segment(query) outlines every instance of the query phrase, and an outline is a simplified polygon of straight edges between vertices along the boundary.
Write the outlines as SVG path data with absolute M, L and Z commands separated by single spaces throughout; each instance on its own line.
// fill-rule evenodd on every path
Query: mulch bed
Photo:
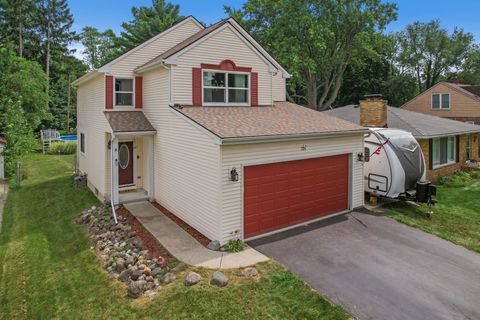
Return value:
M 120 206 L 116 211 L 118 216 L 126 217 L 129 224 L 135 234 L 140 240 L 145 248 L 149 253 L 153 257 L 163 256 L 166 260 L 167 265 L 172 258 L 170 253 L 164 248 L 160 245 L 156 238 L 147 231 L 137 219 L 137 218 L 130 213 L 124 206 Z
M 173 221 L 192 236 L 194 238 L 205 247 L 212 241 L 197 230 L 172 213 L 167 209 L 156 202 L 152 202 L 153 205 L 162 212 L 162 213 Z

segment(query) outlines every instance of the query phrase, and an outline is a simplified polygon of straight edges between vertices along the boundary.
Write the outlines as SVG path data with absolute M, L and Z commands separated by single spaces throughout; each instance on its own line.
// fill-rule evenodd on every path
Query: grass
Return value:
M 5 204 L 4 223 L 0 237 L 0 319 L 49 319 L 53 318 L 98 319 L 156 318 L 163 319 L 349 319 L 349 315 L 340 307 L 333 305 L 324 299 L 293 274 L 275 262 L 258 264 L 261 279 L 242 279 L 237 269 L 227 272 L 232 281 L 226 288 L 217 288 L 207 284 L 212 271 L 203 269 L 191 269 L 203 275 L 202 282 L 188 289 L 182 284 L 183 274 L 179 274 L 176 281 L 168 285 L 152 300 L 145 298 L 134 300 L 127 298 L 125 285 L 108 277 L 92 249 L 85 227 L 74 223 L 74 217 L 85 208 L 98 204 L 96 199 L 88 190 L 75 188 L 72 183 L 73 157 L 34 154 L 27 162 L 28 178 L 20 188 L 12 188 Z
M 462 173 L 443 178 L 439 181 L 442 185 L 439 186 L 436 198 L 439 202 L 434 206 L 432 219 L 428 219 L 427 214 L 428 209 L 426 205 L 422 205 L 417 207 L 404 203 L 395 203 L 390 206 L 390 211 L 385 214 L 400 222 L 433 234 L 471 250 L 480 253 L 480 177 L 476 174 L 470 174 Z

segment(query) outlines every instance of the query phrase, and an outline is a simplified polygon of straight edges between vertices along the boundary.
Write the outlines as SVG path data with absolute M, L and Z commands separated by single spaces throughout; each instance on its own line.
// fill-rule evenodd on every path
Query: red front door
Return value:
M 248 238 L 317 218 L 333 214 L 347 210 L 348 206 L 349 164 L 348 155 L 333 156 L 311 159 L 251 166 L 244 167 L 244 237 Z
M 134 185 L 133 155 L 133 144 L 132 140 L 127 142 L 119 142 L 118 160 L 119 176 L 119 185 L 123 186 Z

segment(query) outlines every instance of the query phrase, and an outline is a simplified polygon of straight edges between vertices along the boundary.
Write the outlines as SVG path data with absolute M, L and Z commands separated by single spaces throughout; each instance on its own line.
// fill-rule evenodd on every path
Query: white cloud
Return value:
M 84 49 L 84 46 L 79 42 L 73 42 L 69 47 L 70 50 L 77 50 L 73 53 L 73 57 L 74 56 L 80 60 L 83 60 L 83 56 L 82 53 Z

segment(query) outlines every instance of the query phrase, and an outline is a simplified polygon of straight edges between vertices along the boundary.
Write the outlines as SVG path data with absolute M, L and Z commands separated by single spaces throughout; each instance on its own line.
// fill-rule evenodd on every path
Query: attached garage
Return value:
M 272 106 L 246 107 L 191 107 L 173 108 L 176 112 L 213 139 L 218 144 L 220 176 L 211 183 L 218 182 L 219 202 L 210 201 L 209 204 L 218 205 L 218 219 L 202 220 L 219 233 L 215 236 L 222 244 L 231 239 L 248 240 L 304 223 L 346 212 L 363 205 L 364 198 L 363 185 L 363 163 L 359 155 L 363 153 L 364 134 L 369 130 L 357 125 L 287 102 L 277 102 Z M 202 157 L 195 159 L 196 163 L 202 163 Z
M 348 210 L 349 206 L 349 154 L 333 156 L 249 166 L 244 167 L 244 237 L 249 238 L 311 220 L 327 216 Z

